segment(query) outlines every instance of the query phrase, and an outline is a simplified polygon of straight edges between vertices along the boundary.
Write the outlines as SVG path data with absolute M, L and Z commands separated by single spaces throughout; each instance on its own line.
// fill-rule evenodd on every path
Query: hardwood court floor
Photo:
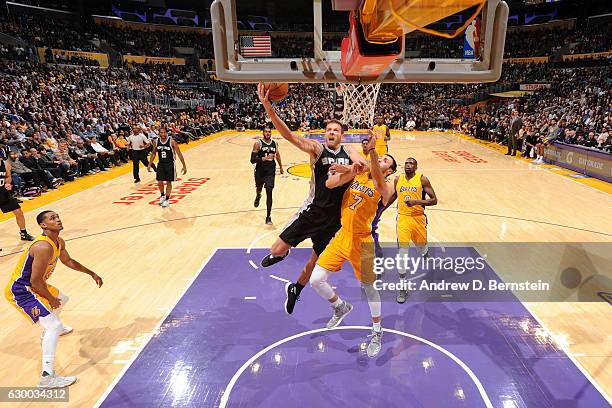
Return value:
M 185 290 L 215 247 L 268 247 L 285 223 L 302 203 L 308 192 L 308 179 L 287 173 L 277 177 L 274 195 L 273 226 L 264 225 L 265 199 L 257 210 L 253 208 L 254 189 L 249 154 L 256 134 L 228 133 L 185 152 L 189 172 L 181 181 L 188 183 L 180 201 L 166 209 L 150 203 L 158 197 L 155 189 L 146 187 L 155 177 L 141 168 L 142 184 L 134 185 L 128 173 L 44 206 L 59 212 L 65 227 L 62 235 L 72 256 L 98 273 L 104 280 L 104 286 L 99 290 L 90 278 L 59 265 L 50 281 L 71 298 L 62 314 L 62 320 L 75 328 L 75 332 L 60 339 L 56 363 L 59 373 L 79 376 L 79 382 L 70 388 L 70 404 L 55 405 L 81 407 L 94 405 L 144 344 L 156 331 L 160 322 Z M 418 159 L 420 170 L 430 178 L 439 198 L 439 205 L 428 210 L 429 232 L 432 242 L 612 242 L 612 201 L 609 194 L 529 163 L 514 159 L 450 133 L 393 133 L 390 150 L 400 164 L 410 155 Z M 609 329 L 610 305 L 605 303 L 547 303 L 527 305 L 550 332 L 580 363 L 608 394 L 612 393 L 612 335 Z M 0 366 L 1 386 L 35 386 L 40 366 L 40 331 L 4 301 L 0 307 Z M 23 244 L 16 240 L 16 224 L 10 219 L 0 224 L 0 268 L 4 285 L 14 267 Z M 281 139 L 280 150 L 285 168 L 306 163 L 307 156 Z M 379 232 L 383 241 L 394 241 L 395 208 L 385 212 Z M 29 232 L 39 233 L 34 220 L 37 210 L 26 213 Z M 35 200 L 27 208 L 37 207 Z

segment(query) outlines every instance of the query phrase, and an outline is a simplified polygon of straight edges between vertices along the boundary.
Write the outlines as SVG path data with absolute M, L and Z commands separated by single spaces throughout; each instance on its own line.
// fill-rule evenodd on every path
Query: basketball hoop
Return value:
M 376 103 L 380 88 L 380 83 L 367 84 L 349 83 L 338 83 L 339 90 L 338 95 L 343 97 L 344 105 L 342 117 L 342 122 L 347 125 L 356 123 L 365 124 L 369 127 L 373 125 Z

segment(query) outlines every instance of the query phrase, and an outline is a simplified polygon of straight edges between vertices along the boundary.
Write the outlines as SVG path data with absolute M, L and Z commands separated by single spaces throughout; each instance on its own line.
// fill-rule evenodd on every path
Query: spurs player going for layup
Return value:
M 163 207 L 168 207 L 170 196 L 172 189 L 172 182 L 176 180 L 175 156 L 177 154 L 182 164 L 182 172 L 183 176 L 187 172 L 184 158 L 176 141 L 169 137 L 166 129 L 162 127 L 160 130 L 159 137 L 153 142 L 153 151 L 151 159 L 146 169 L 150 172 L 154 162 L 156 155 L 159 157 L 156 175 L 160 196 L 159 204 Z
M 69 298 L 54 287 L 46 283 L 56 267 L 58 259 L 69 268 L 90 275 L 99 288 L 104 283 L 99 276 L 75 260 L 71 258 L 66 249 L 65 242 L 59 235 L 63 226 L 58 214 L 52 211 L 43 211 L 35 218 L 43 231 L 23 252 L 5 290 L 5 297 L 25 318 L 34 323 L 38 323 L 43 327 L 42 346 L 42 372 L 38 388 L 59 388 L 69 386 L 78 379 L 73 376 L 63 377 L 56 374 L 54 370 L 54 362 L 58 337 L 71 332 L 72 328 L 63 325 L 59 318 L 60 313 Z
M 340 209 L 344 192 L 348 186 L 348 182 L 334 188 L 329 188 L 325 186 L 330 168 L 334 164 L 350 165 L 354 161 L 358 168 L 363 168 L 366 164 L 364 159 L 352 147 L 342 145 L 343 124 L 336 120 L 331 120 L 326 124 L 325 133 L 325 142 L 321 143 L 293 133 L 276 113 L 269 100 L 262 84 L 258 84 L 258 96 L 276 129 L 280 132 L 282 137 L 301 150 L 309 155 L 312 168 L 312 176 L 310 184 L 310 194 L 303 206 L 283 230 L 278 238 L 271 247 L 271 252 L 262 260 L 261 265 L 265 268 L 281 261 L 289 254 L 289 250 L 308 238 L 312 239 L 313 249 L 310 259 L 305 266 L 296 283 L 286 284 L 287 298 L 285 305 L 285 309 L 288 314 L 292 313 L 301 291 L 308 282 L 317 259 L 340 227 Z
M 353 179 L 343 198 L 341 212 L 341 228 L 320 256 L 310 279 L 310 283 L 320 296 L 332 304 L 333 314 L 327 325 L 328 329 L 336 327 L 353 308 L 349 303 L 341 300 L 328 282 L 328 278 L 334 273 L 340 271 L 345 261 L 349 261 L 353 268 L 356 277 L 361 283 L 367 298 L 371 313 L 373 325 L 372 337 L 366 352 L 370 358 L 376 356 L 380 352 L 382 334 L 381 321 L 381 306 L 380 295 L 373 285 L 376 278 L 373 268 L 374 252 L 371 225 L 379 206 L 379 200 L 385 206 L 390 203 L 394 195 L 393 184 L 387 181 L 387 177 L 396 171 L 397 165 L 393 157 L 386 154 L 379 159 L 375 147 L 375 138 L 373 136 L 368 146 L 371 157 L 369 172 L 357 176 L 354 172 L 331 175 L 325 184 L 329 187 L 335 187 Z
M 283 174 L 283 169 L 277 143 L 271 139 L 271 129 L 266 126 L 263 130 L 263 137 L 256 141 L 253 147 L 250 162 L 256 166 L 254 171 L 256 190 L 256 197 L 253 206 L 258 207 L 260 202 L 262 189 L 265 187 L 266 191 L 266 204 L 267 208 L 266 223 L 268 225 L 272 224 L 271 216 L 272 202 L 272 192 L 274 187 L 275 175 L 275 159 L 277 160 L 280 170 L 280 174 Z
M 397 240 L 400 248 L 406 248 L 411 241 L 416 245 L 420 256 L 426 257 L 427 253 L 427 218 L 425 214 L 425 206 L 432 206 L 437 204 L 437 198 L 434 190 L 428 178 L 419 172 L 417 172 L 417 161 L 413 158 L 408 158 L 405 162 L 405 174 L 396 177 L 394 183 L 398 202 L 397 213 Z M 400 290 L 397 297 L 397 303 L 405 303 L 407 296 L 407 290 Z M 406 272 L 399 270 L 400 282 L 404 284 L 400 287 L 406 287 Z

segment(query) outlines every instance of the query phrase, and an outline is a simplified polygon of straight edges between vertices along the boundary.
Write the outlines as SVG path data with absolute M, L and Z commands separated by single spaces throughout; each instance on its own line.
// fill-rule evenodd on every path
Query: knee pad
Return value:
M 326 283 L 331 273 L 319 265 L 315 265 L 309 281 L 311 286 L 314 287 Z

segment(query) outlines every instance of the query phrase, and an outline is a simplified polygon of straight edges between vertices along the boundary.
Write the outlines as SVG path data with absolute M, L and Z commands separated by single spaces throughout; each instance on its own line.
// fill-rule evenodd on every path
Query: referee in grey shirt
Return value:
M 142 133 L 142 129 L 138 126 L 133 126 L 133 132 L 127 139 L 132 153 L 133 171 L 134 182 L 136 183 L 140 182 L 139 173 L 139 166 L 141 161 L 146 166 L 148 166 L 148 153 L 147 149 L 151 146 L 149 139 Z M 152 163 L 152 167 L 156 172 L 156 166 Z

